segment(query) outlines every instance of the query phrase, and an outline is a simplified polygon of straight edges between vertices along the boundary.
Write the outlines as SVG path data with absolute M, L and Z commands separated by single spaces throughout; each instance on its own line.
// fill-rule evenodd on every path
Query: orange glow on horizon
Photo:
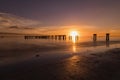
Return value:
M 72 31 L 70 32 L 70 36 L 74 37 L 72 36 L 78 36 L 79 35 L 77 31 Z
M 80 34 L 76 31 L 71 31 L 70 34 L 72 41 L 74 44 L 76 41 L 76 39 L 79 35 Z

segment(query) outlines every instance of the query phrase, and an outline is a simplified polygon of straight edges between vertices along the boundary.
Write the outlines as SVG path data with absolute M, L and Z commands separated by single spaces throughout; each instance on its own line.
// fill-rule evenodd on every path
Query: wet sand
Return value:
M 104 52 L 92 53 L 91 53 L 88 55 L 79 55 L 79 53 L 74 54 L 70 56 L 64 57 L 66 58 L 62 58 L 56 59 L 58 58 L 51 60 L 53 59 L 46 61 L 40 61 L 39 57 L 38 59 L 37 59 L 21 62 L 18 63 L 1 66 L 0 67 L 0 80 L 120 80 L 120 48 L 115 48 Z M 36 56 L 36 58 L 38 57 L 40 56 Z

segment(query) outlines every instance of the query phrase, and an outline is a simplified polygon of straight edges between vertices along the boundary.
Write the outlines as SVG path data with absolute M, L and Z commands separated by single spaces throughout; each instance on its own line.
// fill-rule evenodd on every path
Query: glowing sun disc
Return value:
M 70 34 L 70 36 L 78 36 L 78 32 L 76 31 L 71 31 Z

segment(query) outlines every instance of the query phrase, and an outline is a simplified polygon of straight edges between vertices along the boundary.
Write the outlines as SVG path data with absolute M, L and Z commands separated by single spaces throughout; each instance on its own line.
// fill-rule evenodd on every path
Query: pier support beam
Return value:
M 66 35 L 43 35 L 39 36 L 38 34 L 38 36 L 34 36 L 30 35 L 31 36 L 27 35 L 29 36 L 24 36 L 24 39 L 49 39 L 62 40 L 66 40 Z
M 66 40 L 66 35 L 64 35 L 63 38 L 63 40 Z
M 109 41 L 110 39 L 110 34 L 108 33 L 106 33 L 106 41 Z
M 94 42 L 97 41 L 97 34 L 93 34 L 93 40 Z

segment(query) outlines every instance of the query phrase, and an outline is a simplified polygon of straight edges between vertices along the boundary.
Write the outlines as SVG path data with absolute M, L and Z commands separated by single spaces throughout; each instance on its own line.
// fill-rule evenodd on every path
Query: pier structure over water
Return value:
M 24 36 L 24 39 L 49 39 L 62 40 L 66 40 L 66 37 L 68 36 L 64 35 L 40 35 L 36 36 L 32 35 L 28 35 Z
M 106 41 L 109 41 L 110 39 L 110 34 L 108 33 L 106 33 Z
M 106 33 L 106 42 L 109 42 L 110 40 L 110 34 L 108 33 Z M 97 40 L 97 34 L 93 34 L 93 41 L 96 42 Z
M 94 42 L 97 41 L 97 34 L 93 34 L 93 40 Z
M 104 36 L 106 40 L 106 47 L 109 47 L 110 45 L 110 33 L 106 33 L 106 35 Z M 97 46 L 97 34 L 93 34 L 93 40 L 94 46 Z
M 69 38 L 68 36 L 69 40 L 74 40 L 72 39 L 77 40 L 79 39 L 79 36 L 69 36 Z

